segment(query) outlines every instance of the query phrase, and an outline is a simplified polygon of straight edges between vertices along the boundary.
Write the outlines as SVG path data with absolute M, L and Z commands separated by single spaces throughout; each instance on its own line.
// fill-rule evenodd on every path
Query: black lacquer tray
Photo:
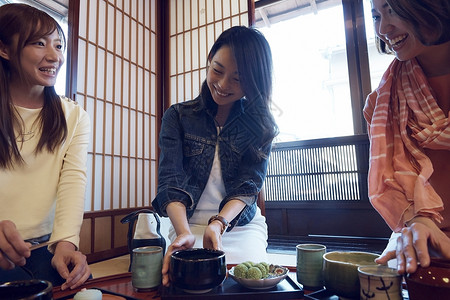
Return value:
M 285 280 L 281 281 L 278 285 L 272 288 L 263 290 L 256 290 L 245 288 L 228 276 L 223 283 L 219 286 L 206 293 L 200 294 L 192 294 L 176 288 L 174 287 L 163 287 L 161 290 L 161 300 L 197 299 L 204 300 L 223 298 L 223 299 L 244 300 L 256 300 L 289 299 L 303 299 L 303 290 L 293 279 L 287 276 Z

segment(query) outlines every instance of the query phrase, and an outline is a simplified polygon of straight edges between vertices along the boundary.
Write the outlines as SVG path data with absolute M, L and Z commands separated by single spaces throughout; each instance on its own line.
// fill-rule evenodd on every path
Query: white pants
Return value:
M 247 261 L 252 261 L 256 263 L 261 262 L 267 262 L 267 251 L 266 253 L 268 235 L 267 230 L 267 226 L 265 221 L 265 217 L 261 215 L 260 209 L 258 208 L 255 216 L 251 222 L 244 226 L 235 226 L 230 232 L 224 232 L 222 239 L 223 248 L 226 254 L 226 264 L 238 264 Z M 194 224 L 190 224 L 190 230 L 196 239 L 194 248 L 203 248 L 203 235 L 207 225 Z M 176 237 L 176 233 L 172 225 L 169 230 L 169 238 L 172 244 Z M 212 215 L 208 212 L 208 219 Z

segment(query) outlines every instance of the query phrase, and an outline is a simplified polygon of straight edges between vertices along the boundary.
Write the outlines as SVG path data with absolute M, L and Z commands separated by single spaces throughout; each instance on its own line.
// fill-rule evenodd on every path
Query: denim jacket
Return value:
M 236 225 L 242 226 L 250 222 L 255 217 L 257 196 L 261 188 L 266 175 L 268 159 L 271 149 L 271 143 L 261 148 L 261 129 L 253 121 L 254 116 L 246 108 L 247 102 L 245 98 L 236 101 L 225 124 L 218 135 L 213 114 L 205 105 L 200 96 L 193 100 L 173 105 L 163 114 L 162 125 L 159 140 L 159 146 L 161 150 L 158 174 L 158 188 L 156 197 L 152 202 L 153 207 L 161 216 L 167 216 L 166 207 L 172 201 L 180 201 L 186 206 L 188 219 L 192 216 L 195 210 L 209 177 L 214 158 L 216 143 L 219 143 L 219 155 L 226 196 L 221 202 L 218 211 L 229 201 L 233 199 L 239 199 L 247 205 L 236 218 L 230 222 L 229 231 Z M 250 148 L 255 147 L 265 154 L 264 158 L 258 157 Z

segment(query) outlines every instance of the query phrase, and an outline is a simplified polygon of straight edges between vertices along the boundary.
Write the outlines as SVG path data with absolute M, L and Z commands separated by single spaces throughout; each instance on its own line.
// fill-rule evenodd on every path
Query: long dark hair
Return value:
M 272 142 L 273 138 L 278 134 L 278 128 L 270 110 L 272 99 L 272 79 L 273 67 L 271 50 L 269 44 L 261 32 L 253 28 L 249 28 L 244 26 L 234 26 L 221 33 L 213 45 L 208 56 L 208 61 L 210 61 L 221 47 L 228 46 L 231 50 L 235 58 L 238 69 L 241 87 L 244 92 L 247 101 L 246 109 L 250 111 L 251 115 L 255 116 L 254 120 L 259 123 L 263 130 L 262 135 L 262 147 Z M 216 110 L 217 106 L 213 100 L 205 79 L 205 81 L 202 85 L 201 94 L 209 106 Z
M 21 69 L 21 52 L 28 43 L 57 31 L 65 48 L 65 36 L 59 24 L 50 16 L 44 12 L 25 4 L 7 4 L 0 7 L 0 42 L 9 49 L 9 60 L 1 58 L 0 77 L 0 169 L 13 168 L 15 163 L 24 163 L 17 144 L 14 129 L 21 128 L 21 119 L 12 103 L 9 85 L 11 71 L 15 69 L 23 80 L 27 80 Z M 41 137 L 35 150 L 36 154 L 46 148 L 49 152 L 54 152 L 57 146 L 63 143 L 67 135 L 67 125 L 60 98 L 56 93 L 53 86 L 44 87 L 44 104 L 37 121 L 40 127 Z
M 450 0 L 386 0 L 386 1 L 397 15 L 412 26 L 414 33 L 423 44 L 428 46 L 441 44 L 450 41 Z M 381 39 L 377 37 L 376 40 L 379 51 L 383 53 L 389 53 L 391 52 L 387 45 Z

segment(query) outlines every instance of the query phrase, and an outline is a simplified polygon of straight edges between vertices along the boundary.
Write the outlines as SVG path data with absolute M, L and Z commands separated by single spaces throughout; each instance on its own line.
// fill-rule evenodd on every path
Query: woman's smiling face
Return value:
M 245 95 L 241 87 L 238 69 L 235 59 L 231 50 L 228 46 L 222 46 L 215 54 L 212 58 L 209 63 L 207 74 L 207 85 L 216 104 L 221 105 L 229 105 L 240 99 Z
M 408 60 L 420 55 L 427 50 L 427 47 L 421 43 L 419 39 L 415 35 L 412 26 L 397 15 L 385 0 L 372 0 L 372 14 L 375 30 L 379 38 L 383 40 L 394 53 L 397 58 L 402 61 Z

